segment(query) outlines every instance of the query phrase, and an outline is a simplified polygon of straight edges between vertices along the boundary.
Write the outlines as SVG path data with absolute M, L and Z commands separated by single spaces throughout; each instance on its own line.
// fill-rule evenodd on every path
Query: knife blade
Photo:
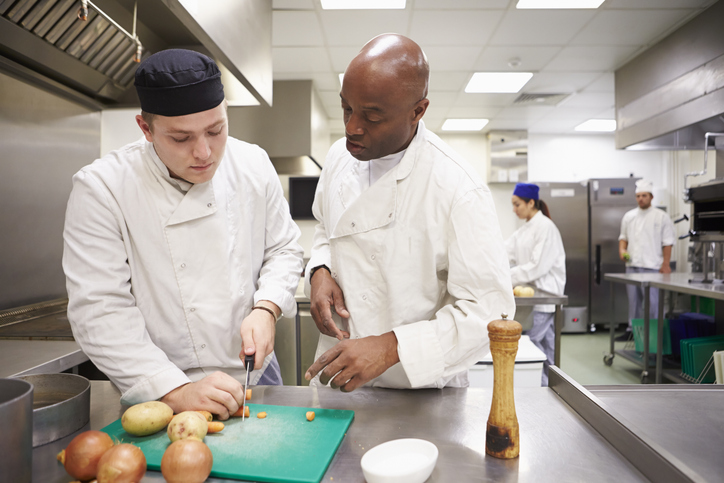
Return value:
M 242 422 L 245 418 L 245 404 L 249 381 L 249 377 L 250 369 L 253 368 L 255 355 L 245 355 L 244 361 L 244 365 L 246 369 L 245 382 L 244 386 L 244 390 L 241 409 L 242 415 Z

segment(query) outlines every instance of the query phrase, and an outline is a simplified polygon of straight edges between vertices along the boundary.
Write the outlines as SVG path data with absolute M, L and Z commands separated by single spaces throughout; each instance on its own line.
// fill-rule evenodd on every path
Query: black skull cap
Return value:
M 220 70 L 214 61 L 206 55 L 186 49 L 167 49 L 151 55 L 140 64 L 135 74 L 135 84 L 142 110 L 148 113 L 171 117 L 191 114 L 215 108 L 224 100 L 224 95 Z

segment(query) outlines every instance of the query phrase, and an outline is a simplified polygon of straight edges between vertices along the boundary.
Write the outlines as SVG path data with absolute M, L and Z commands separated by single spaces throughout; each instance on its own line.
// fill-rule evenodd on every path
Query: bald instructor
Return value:
M 228 136 L 227 107 L 217 65 L 209 57 L 189 50 L 173 49 L 152 54 L 136 69 L 135 84 L 143 111 L 135 119 L 144 137 L 108 154 L 80 170 L 73 178 L 73 186 L 66 213 L 63 262 L 69 299 L 68 315 L 75 338 L 83 350 L 122 392 L 122 403 L 130 404 L 159 399 L 177 411 L 205 409 L 224 419 L 237 410 L 243 400 L 244 355 L 255 355 L 251 384 L 282 384 L 279 367 L 273 352 L 276 321 L 282 313 L 293 316 L 297 308 L 294 297 L 302 267 L 302 249 L 298 244 L 299 230 L 292 221 L 278 176 L 264 150 Z
M 348 392 L 364 385 L 395 388 L 468 386 L 467 369 L 488 354 L 487 324 L 506 312 L 512 319 L 515 308 L 507 256 L 490 192 L 470 166 L 437 136 L 426 129 L 422 119 L 430 102 L 427 98 L 429 69 L 424 53 L 414 41 L 400 35 L 384 34 L 369 41 L 347 67 L 340 93 L 346 136 L 334 144 L 328 154 L 313 203 L 313 212 L 318 222 L 306 274 L 313 318 L 321 333 L 315 360 L 305 377 Z

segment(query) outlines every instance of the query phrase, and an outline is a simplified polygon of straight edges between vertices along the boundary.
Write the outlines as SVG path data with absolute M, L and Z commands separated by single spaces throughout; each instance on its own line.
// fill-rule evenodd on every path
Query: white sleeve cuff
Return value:
M 294 295 L 283 289 L 275 287 L 264 287 L 255 293 L 254 300 L 255 305 L 261 300 L 267 300 L 276 304 L 281 309 L 282 313 L 285 317 L 295 317 L 297 310 L 297 305 Z
M 402 366 L 410 382 L 412 388 L 424 386 L 433 384 L 442 377 L 445 369 L 444 355 L 436 334 L 430 321 L 423 321 L 402 326 L 393 329 L 398 341 L 398 355 Z
M 128 405 L 132 405 L 160 399 L 174 389 L 183 385 L 192 382 L 182 370 L 174 366 L 163 370 L 156 374 L 137 383 L 124 393 L 121 397 L 121 404 Z

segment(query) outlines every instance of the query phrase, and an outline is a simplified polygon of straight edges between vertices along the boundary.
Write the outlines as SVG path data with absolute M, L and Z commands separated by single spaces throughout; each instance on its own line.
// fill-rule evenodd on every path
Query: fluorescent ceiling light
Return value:
M 482 129 L 489 121 L 488 119 L 447 119 L 444 123 L 442 127 L 442 131 L 478 131 Z
M 343 84 L 344 73 L 340 73 L 339 76 L 339 81 L 341 87 Z
M 604 0 L 519 0 L 516 6 L 517 9 L 596 9 L 602 4 Z
M 575 131 L 596 132 L 612 132 L 616 130 L 616 121 L 611 119 L 591 119 L 575 127 Z
M 526 72 L 475 72 L 465 89 L 465 93 L 518 93 L 522 88 L 531 78 L 534 74 Z
M 406 0 L 321 0 L 322 9 L 329 10 L 352 9 L 405 9 Z

